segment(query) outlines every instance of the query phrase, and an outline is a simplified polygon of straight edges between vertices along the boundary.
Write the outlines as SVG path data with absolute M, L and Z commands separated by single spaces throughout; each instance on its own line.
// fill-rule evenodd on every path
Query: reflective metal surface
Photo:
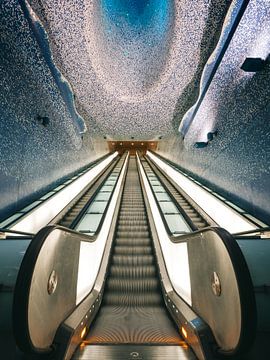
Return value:
M 195 355 L 191 352 L 186 344 L 183 344 L 183 346 L 153 346 L 131 345 L 113 345 L 109 346 L 104 345 L 94 346 L 81 346 L 74 355 L 73 360 L 95 360 L 99 359 L 106 360 L 134 360 L 132 359 L 141 360 L 191 360 L 196 359 Z

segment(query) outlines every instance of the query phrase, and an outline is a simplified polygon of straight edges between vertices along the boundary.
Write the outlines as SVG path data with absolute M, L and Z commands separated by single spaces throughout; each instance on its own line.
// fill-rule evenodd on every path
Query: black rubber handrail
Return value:
M 28 354 L 50 354 L 53 350 L 51 347 L 47 349 L 37 349 L 32 343 L 29 331 L 28 314 L 28 304 L 32 279 L 33 274 L 38 257 L 41 250 L 48 237 L 53 231 L 57 230 L 77 236 L 78 241 L 93 242 L 97 239 L 98 232 L 91 236 L 76 231 L 56 224 L 51 224 L 41 229 L 34 237 L 30 244 L 22 261 L 15 286 L 14 292 L 12 316 L 13 322 L 13 329 L 16 342 L 20 349 L 21 349 Z M 103 217 L 102 224 L 104 223 L 105 217 Z M 72 309 L 70 315 L 73 313 L 74 309 Z M 121 172 L 123 168 L 119 171 Z
M 174 236 L 170 236 L 171 241 L 175 243 L 180 243 L 187 242 L 194 238 L 203 237 L 203 235 L 210 231 L 215 232 L 223 243 L 230 257 L 237 282 L 241 307 L 241 330 L 237 346 L 233 349 L 229 351 L 225 351 L 217 347 L 215 350 L 219 357 L 226 356 L 238 356 L 244 354 L 251 346 L 255 340 L 257 325 L 257 316 L 256 303 L 254 289 L 250 273 L 244 256 L 237 242 L 229 232 L 222 228 L 210 226 L 185 235 Z M 153 217 L 150 211 L 149 216 Z M 147 180 L 149 184 L 148 178 Z
M 82 218 L 88 208 L 94 200 L 99 191 L 111 174 L 112 173 L 119 162 L 123 159 L 123 163 L 118 176 L 117 180 L 114 185 L 110 195 L 98 226 L 96 231 L 95 234 L 99 233 L 102 227 L 106 214 L 112 198 L 115 189 L 122 169 L 124 165 L 126 157 L 129 155 L 123 153 L 123 157 L 122 157 L 116 162 L 108 175 L 101 183 L 91 198 L 83 208 L 82 210 L 78 215 L 71 223 L 71 227 L 73 230 Z
M 21 235 L 25 237 L 30 238 L 28 237 L 33 238 L 35 235 L 36 234 L 25 232 L 15 230 L 11 230 L 7 228 L 0 228 L 0 233 L 8 233 L 16 235 Z M 20 236 L 19 238 L 21 239 L 22 237 Z

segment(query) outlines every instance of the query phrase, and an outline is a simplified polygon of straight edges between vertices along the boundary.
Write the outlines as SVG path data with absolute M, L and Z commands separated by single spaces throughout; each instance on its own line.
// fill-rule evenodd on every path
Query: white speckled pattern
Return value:
M 48 34 L 55 61 L 71 84 L 77 100 L 77 107 L 83 117 L 88 120 L 90 130 L 119 139 L 131 136 L 138 138 L 147 139 L 172 133 L 173 129 L 172 124 L 178 99 L 185 88 L 192 83 L 200 62 L 202 40 L 205 33 L 207 20 L 210 15 L 210 2 L 206 0 L 199 0 L 195 3 L 187 0 L 176 1 L 170 0 L 162 2 L 156 0 L 142 1 L 146 7 L 154 2 L 156 6 L 149 15 L 150 19 L 146 26 L 136 24 L 130 25 L 127 19 L 118 13 L 111 20 L 109 5 L 114 1 L 102 0 L 56 2 L 52 0 L 41 1 L 31 0 L 30 4 L 41 20 Z M 212 27 L 218 31 L 229 2 L 225 1 L 220 4 L 216 1 L 215 19 L 212 19 Z M 120 9 L 129 8 L 125 3 Z

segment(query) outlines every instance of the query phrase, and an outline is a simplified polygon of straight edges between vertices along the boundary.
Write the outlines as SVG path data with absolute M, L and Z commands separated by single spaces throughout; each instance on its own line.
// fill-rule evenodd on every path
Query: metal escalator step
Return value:
M 132 359 L 130 354 L 134 354 L 135 358 L 147 360 L 165 360 L 163 359 L 170 360 L 195 360 L 196 358 L 190 350 L 184 343 L 183 346 L 175 336 L 175 343 L 171 343 L 173 338 L 167 339 L 163 339 L 157 338 L 165 343 L 161 345 L 154 345 L 150 346 L 146 345 L 129 344 L 125 341 L 125 345 L 114 345 L 115 341 L 110 338 L 109 337 L 111 344 L 79 347 L 75 356 L 71 359 L 76 360 L 96 359 L 109 360 L 115 359 L 120 360 Z M 155 332 L 153 332 L 153 339 L 154 337 Z M 105 338 L 102 338 L 104 343 Z
M 148 228 L 149 230 L 147 223 L 137 225 L 134 223 L 131 223 L 122 225 L 118 224 L 117 231 L 118 232 L 128 231 L 130 232 L 136 228 L 136 229 L 138 228 L 140 232 L 144 231 L 148 232 Z
M 124 226 L 147 226 L 148 229 L 146 217 L 144 221 L 144 219 L 139 219 L 137 220 L 132 218 L 130 219 L 119 219 L 118 224 L 118 229 L 121 229 L 123 225 Z
M 145 214 L 143 213 L 138 212 L 140 213 L 138 213 L 126 212 L 119 215 L 119 220 L 129 220 L 127 221 L 133 220 L 137 221 L 138 220 L 145 220 L 147 219 Z
M 68 216 L 65 216 L 63 220 L 69 222 L 73 221 L 74 220 L 74 216 L 66 215 Z
M 203 222 L 194 222 L 195 225 L 199 228 L 200 228 L 200 229 L 208 226 L 208 224 Z
M 60 225 L 64 227 L 68 227 L 70 224 L 70 222 L 68 221 L 62 221 L 61 220 Z
M 114 240 L 116 241 L 115 242 L 116 246 L 147 246 L 151 244 L 151 240 L 148 238 L 138 238 L 134 239 L 126 238 L 118 238 Z
M 123 210 L 125 211 L 120 211 L 120 217 L 125 216 L 130 216 L 130 215 L 134 216 L 138 216 L 143 215 L 145 210 L 143 209 L 139 209 L 132 208 L 128 209 Z
M 144 230 L 142 230 L 139 228 L 134 228 L 133 231 L 127 231 L 117 230 L 116 236 L 122 238 L 145 238 L 149 237 L 149 232 Z
M 190 218 L 193 222 L 196 221 L 202 221 L 202 218 L 196 214 L 190 214 L 189 216 Z
M 144 206 L 143 199 L 136 199 L 138 198 L 134 199 L 132 196 L 128 196 L 126 200 L 124 198 L 121 204 L 121 208 L 131 207 L 129 206 L 134 205 L 135 205 L 139 207 L 143 207 Z
M 141 265 L 150 265 L 154 264 L 154 259 L 153 255 L 144 255 L 138 256 L 118 255 L 113 255 L 112 258 L 112 264 L 117 265 L 122 265 L 131 266 L 136 265 L 134 266 Z
M 107 284 L 107 288 L 110 293 L 110 294 L 117 293 L 132 293 L 130 294 L 142 293 L 144 294 L 149 293 L 158 292 L 159 286 L 158 279 L 156 278 L 148 278 L 144 277 L 141 279 L 137 279 L 123 278 L 119 279 L 113 278 L 109 278 Z
M 114 249 L 114 254 L 117 255 L 150 255 L 152 254 L 152 250 L 151 246 L 116 246 Z
M 165 309 L 159 281 L 148 223 L 135 157 L 130 157 L 123 193 L 112 251 L 111 261 L 106 281 L 102 303 L 99 314 L 92 326 L 87 340 L 88 344 L 98 343 L 103 344 L 132 343 L 148 344 L 159 343 L 179 343 L 179 335 L 175 328 L 172 324 Z
M 112 265 L 110 269 L 110 275 L 113 279 L 113 277 L 123 278 L 131 278 L 135 279 L 138 278 L 142 278 L 143 276 L 147 277 L 151 277 L 156 276 L 156 270 L 155 266 L 151 265 L 143 266 L 134 266 L 130 267 L 122 266 L 118 266 Z
M 122 307 L 123 306 L 145 306 L 154 306 L 161 305 L 163 301 L 162 296 L 158 293 L 150 293 L 146 294 L 142 293 L 134 294 L 133 293 L 131 297 L 129 294 L 107 294 L 105 293 L 103 300 L 104 305 L 114 305 Z

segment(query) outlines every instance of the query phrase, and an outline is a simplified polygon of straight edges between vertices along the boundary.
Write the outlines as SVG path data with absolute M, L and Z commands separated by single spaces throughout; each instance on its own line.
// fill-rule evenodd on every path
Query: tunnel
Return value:
M 270 127 L 269 123 L 270 97 L 269 81 L 270 77 L 270 3 L 266 0 L 197 0 L 69 0 L 2 0 L 0 6 L 0 314 L 1 358 L 9 360 L 42 359 L 63 360 L 196 359 L 203 360 L 228 359 L 269 360 L 270 320 Z

